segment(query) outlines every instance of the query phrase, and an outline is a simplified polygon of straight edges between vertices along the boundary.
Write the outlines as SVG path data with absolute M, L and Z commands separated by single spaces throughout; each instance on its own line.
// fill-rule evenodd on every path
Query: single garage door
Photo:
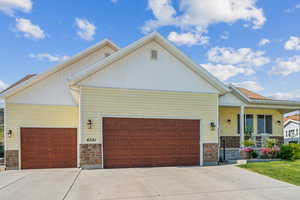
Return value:
M 174 166 L 185 166 L 200 165 L 200 120 L 166 119 L 151 119 L 129 118 L 103 118 L 103 138 L 104 168 L 111 168 L 134 167 Z
M 24 169 L 52 168 L 68 168 L 77 167 L 77 128 L 21 128 L 21 168 Z

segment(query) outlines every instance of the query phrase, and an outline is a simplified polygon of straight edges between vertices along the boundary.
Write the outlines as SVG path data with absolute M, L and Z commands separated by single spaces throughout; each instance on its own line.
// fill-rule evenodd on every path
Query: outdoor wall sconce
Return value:
M 88 128 L 88 129 L 92 129 L 93 124 L 92 120 L 88 120 L 87 124 Z
M 227 122 L 229 125 L 231 123 L 231 119 L 228 119 Z
M 212 131 L 214 131 L 216 127 L 216 126 L 215 122 L 211 122 L 210 125 Z
M 280 125 L 281 125 L 281 121 L 279 120 L 277 120 L 277 124 Z
M 7 133 L 7 135 L 9 138 L 12 137 L 12 130 L 8 130 Z

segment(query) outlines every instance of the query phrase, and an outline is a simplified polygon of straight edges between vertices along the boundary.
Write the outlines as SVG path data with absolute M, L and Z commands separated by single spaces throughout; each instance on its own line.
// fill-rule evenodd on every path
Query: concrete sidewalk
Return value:
M 300 187 L 281 182 L 267 177 L 232 166 L 218 166 L 216 167 L 181 167 L 147 168 L 116 169 L 94 170 L 64 169 L 33 170 L 15 171 L 9 171 L 0 173 L 0 199 L 3 200 L 22 200 L 57 200 L 67 199 L 72 200 L 80 199 L 87 200 L 112 200 L 116 199 L 141 200 L 190 200 L 213 199 L 243 200 L 264 199 L 280 200 L 285 199 L 297 200 L 300 196 Z

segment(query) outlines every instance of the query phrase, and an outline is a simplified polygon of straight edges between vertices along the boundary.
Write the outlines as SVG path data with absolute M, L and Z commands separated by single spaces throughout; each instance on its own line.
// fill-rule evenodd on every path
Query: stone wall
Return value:
M 101 144 L 80 144 L 80 167 L 83 168 L 102 168 L 102 149 Z
M 217 164 L 218 160 L 219 160 L 218 157 L 218 144 L 216 143 L 206 143 L 204 144 L 203 144 L 204 160 L 203 158 L 204 164 L 205 165 Z
M 9 169 L 18 169 L 19 167 L 19 154 L 18 150 L 6 150 L 5 153 L 5 158 L 6 168 Z

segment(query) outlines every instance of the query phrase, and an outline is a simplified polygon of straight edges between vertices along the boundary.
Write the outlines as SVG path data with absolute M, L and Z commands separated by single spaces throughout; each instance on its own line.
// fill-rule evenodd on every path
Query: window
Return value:
M 105 53 L 104 56 L 107 57 L 111 55 L 110 53 Z
M 272 116 L 270 115 L 258 115 L 257 118 L 257 124 L 258 134 L 272 134 Z
M 158 56 L 158 54 L 157 50 L 151 50 L 151 59 L 153 60 L 157 60 Z
M 251 114 L 247 114 L 245 115 L 244 116 L 244 125 L 245 133 L 253 133 L 253 115 Z M 237 120 L 239 121 L 237 121 L 238 127 L 238 134 L 240 134 L 240 115 L 238 114 Z

